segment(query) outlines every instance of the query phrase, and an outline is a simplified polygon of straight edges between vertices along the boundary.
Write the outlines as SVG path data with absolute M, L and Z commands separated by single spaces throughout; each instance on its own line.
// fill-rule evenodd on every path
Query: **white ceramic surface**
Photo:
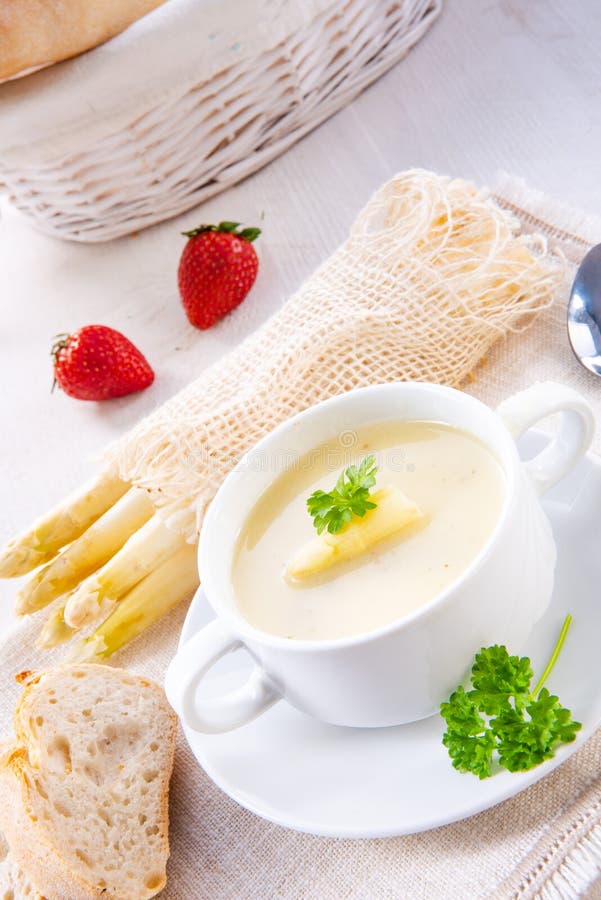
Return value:
M 463 676 L 473 647 L 498 642 L 520 647 L 548 605 L 553 585 L 555 545 L 538 497 L 565 475 L 589 446 L 595 429 L 591 408 L 573 389 L 554 383 L 539 383 L 502 402 L 499 414 L 461 391 L 425 383 L 410 382 L 372 386 L 340 395 L 310 408 L 279 426 L 242 459 L 221 486 L 207 513 L 199 544 L 199 577 L 218 619 L 197 634 L 171 661 L 165 677 L 166 695 L 184 722 L 197 730 L 216 734 L 252 720 L 281 698 L 323 722 L 354 727 L 381 727 L 416 721 L 432 714 Z M 446 422 L 480 439 L 497 458 L 505 474 L 505 502 L 492 536 L 465 571 L 433 600 L 396 621 L 363 634 L 336 640 L 288 640 L 251 627 L 238 611 L 231 580 L 231 569 L 238 536 L 246 519 L 264 490 L 296 460 L 335 435 L 383 421 L 396 419 Z M 257 663 L 246 684 L 209 701 L 198 696 L 197 687 L 219 658 L 243 644 Z M 513 439 L 542 417 L 560 411 L 562 416 L 557 437 L 541 454 L 522 464 Z
M 601 622 L 599 547 L 601 543 L 601 460 L 591 455 L 579 463 L 575 470 L 546 496 L 543 504 L 552 524 L 558 550 L 555 588 L 549 608 L 534 630 L 524 651 L 532 660 L 536 674 L 541 674 L 566 614 L 571 611 L 573 623 L 561 655 L 547 685 L 584 725 L 575 742 L 560 748 L 553 759 L 526 773 L 500 773 L 482 782 L 470 775 L 455 772 L 442 745 L 443 721 L 437 716 L 413 724 L 381 729 L 352 729 L 323 724 L 280 702 L 261 717 L 234 732 L 209 736 L 184 729 L 194 755 L 213 781 L 233 799 L 260 816 L 284 826 L 324 836 L 366 838 L 414 833 L 471 816 L 517 793 L 544 776 L 577 750 L 601 723 L 601 671 L 598 648 Z M 207 678 L 204 687 L 208 695 L 218 695 L 245 680 L 252 665 L 244 652 L 226 656 Z M 214 616 L 200 591 L 191 605 L 182 634 L 184 644 Z M 521 443 L 527 457 L 540 450 L 546 439 L 531 431 Z

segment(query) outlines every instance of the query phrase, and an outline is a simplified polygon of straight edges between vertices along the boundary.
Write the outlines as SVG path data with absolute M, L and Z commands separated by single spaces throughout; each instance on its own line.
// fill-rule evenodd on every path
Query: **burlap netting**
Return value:
M 347 240 L 261 329 L 143 421 L 106 452 L 110 464 L 116 464 L 123 478 L 150 490 L 150 495 L 167 522 L 191 539 L 196 538 L 205 510 L 225 476 L 245 452 L 280 422 L 314 403 L 361 385 L 415 379 L 456 386 L 462 383 L 497 339 L 528 324 L 532 316 L 550 303 L 563 274 L 563 262 L 549 254 L 544 237 L 520 234 L 520 223 L 470 183 L 414 169 L 394 177 L 378 191 L 358 217 Z

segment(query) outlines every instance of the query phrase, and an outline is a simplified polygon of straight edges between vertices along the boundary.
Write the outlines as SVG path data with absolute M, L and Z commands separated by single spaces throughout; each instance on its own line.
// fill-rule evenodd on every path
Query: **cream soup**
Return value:
M 498 520 L 504 500 L 505 476 L 496 458 L 480 441 L 457 429 L 434 422 L 383 422 L 320 446 L 282 473 L 258 500 L 239 535 L 232 571 L 232 584 L 240 612 L 254 627 L 284 638 L 314 640 L 338 638 L 367 632 L 399 619 L 433 599 L 468 567 L 490 536 Z M 294 583 L 286 576 L 286 568 L 299 549 L 317 536 L 306 506 L 307 497 L 317 488 L 330 492 L 343 468 L 359 461 L 372 452 L 378 465 L 374 491 L 387 486 L 397 486 L 420 507 L 424 517 L 392 538 L 371 547 L 353 560 L 338 564 L 320 575 Z M 362 521 L 355 518 L 346 528 Z

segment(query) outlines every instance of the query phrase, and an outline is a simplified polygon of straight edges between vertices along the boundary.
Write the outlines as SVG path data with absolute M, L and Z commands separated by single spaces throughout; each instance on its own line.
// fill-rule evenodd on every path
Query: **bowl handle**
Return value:
M 185 726 L 195 731 L 207 733 L 222 733 L 236 728 L 254 719 L 281 698 L 262 668 L 256 665 L 244 685 L 219 697 L 201 700 L 195 695 L 203 678 L 215 663 L 229 652 L 245 646 L 219 619 L 215 619 L 196 634 L 180 648 L 168 667 L 165 679 L 165 690 L 168 699 Z
M 524 464 L 538 494 L 542 494 L 563 478 L 589 448 L 593 438 L 595 427 L 593 411 L 588 402 L 576 391 L 561 383 L 545 382 L 536 384 L 508 398 L 498 406 L 497 412 L 512 435 L 516 439 L 543 417 L 556 413 L 561 413 L 559 431 L 544 450 Z

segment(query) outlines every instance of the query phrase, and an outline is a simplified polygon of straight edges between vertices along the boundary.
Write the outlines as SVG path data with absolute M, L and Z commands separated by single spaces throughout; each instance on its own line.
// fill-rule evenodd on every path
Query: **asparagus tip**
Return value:
M 71 628 L 81 628 L 94 623 L 101 616 L 102 610 L 99 595 L 99 588 L 91 578 L 88 582 L 84 581 L 73 591 L 66 605 L 64 615 L 65 621 Z
M 66 661 L 70 663 L 84 663 L 101 662 L 107 654 L 107 648 L 103 638 L 99 635 L 93 635 L 75 645 L 69 654 Z
M 61 623 L 50 619 L 46 626 L 42 630 L 36 641 L 36 648 L 42 650 L 51 649 L 69 640 L 75 632 L 64 623 Z
M 28 573 L 43 563 L 48 559 L 47 555 L 35 549 L 16 544 L 14 541 L 10 541 L 2 548 L 0 548 L 0 578 L 14 578 Z

